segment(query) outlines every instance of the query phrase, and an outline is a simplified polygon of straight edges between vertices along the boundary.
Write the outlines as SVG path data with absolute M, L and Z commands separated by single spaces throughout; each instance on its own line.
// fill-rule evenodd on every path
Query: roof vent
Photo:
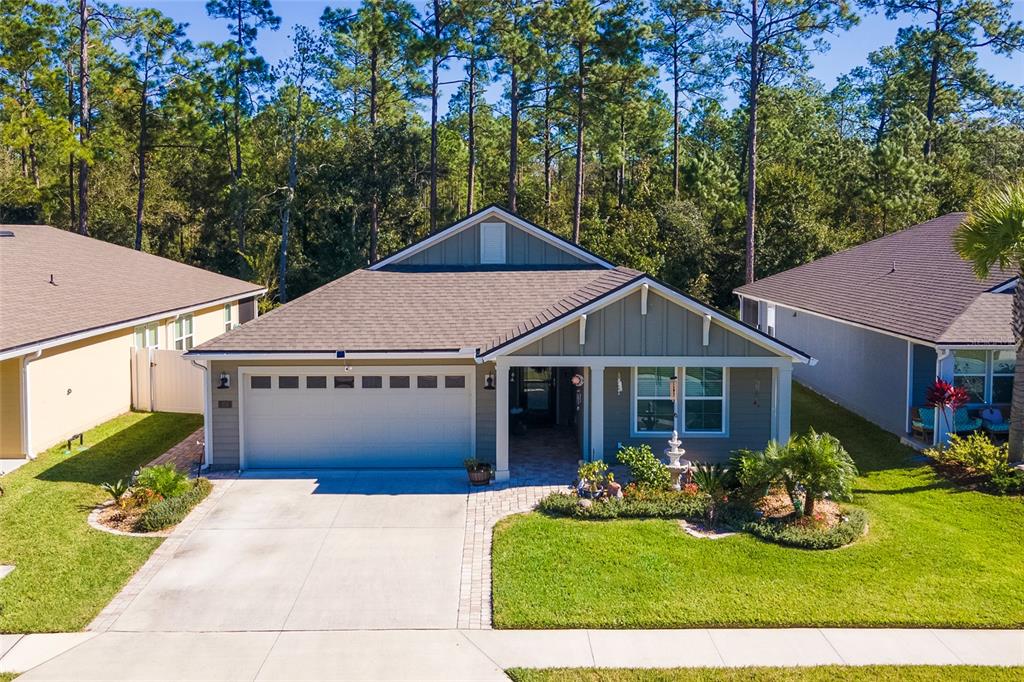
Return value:
M 12 231 L 8 230 L 0 230 L 0 237 L 8 237 L 13 238 L 16 234 Z

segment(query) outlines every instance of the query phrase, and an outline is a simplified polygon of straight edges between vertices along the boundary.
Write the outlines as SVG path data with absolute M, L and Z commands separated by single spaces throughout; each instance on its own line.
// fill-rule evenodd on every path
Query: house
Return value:
M 37 225 L 0 225 L 0 471 L 7 470 L 51 446 L 132 408 L 131 347 L 186 350 L 256 316 L 255 301 L 265 290 L 253 284 L 52 227 Z
M 1008 407 L 1012 392 L 1015 357 L 1011 320 L 1012 293 L 1017 274 L 996 269 L 984 280 L 978 281 L 969 263 L 961 259 L 953 249 L 952 236 L 965 219 L 965 213 L 951 213 L 738 288 L 742 319 L 780 341 L 805 349 L 820 361 L 813 369 L 797 365 L 795 379 L 895 434 L 906 436 L 916 430 L 930 442 L 942 442 L 950 426 L 940 412 L 923 411 L 932 418 L 920 421 L 926 390 L 938 377 L 965 389 L 971 398 L 969 412 L 989 404 Z
M 692 458 L 723 461 L 736 448 L 762 447 L 771 438 L 787 437 L 790 427 L 790 386 L 793 366 L 812 361 L 806 354 L 699 302 L 643 273 L 617 266 L 505 210 L 491 206 L 364 269 L 357 270 L 212 341 L 198 345 L 187 355 L 208 364 L 206 464 L 218 469 L 347 467 L 360 468 L 459 467 L 468 456 L 495 464 L 497 478 L 507 479 L 520 445 L 563 436 L 571 444 L 570 460 L 613 458 L 619 444 L 648 443 L 660 453 L 676 428 Z

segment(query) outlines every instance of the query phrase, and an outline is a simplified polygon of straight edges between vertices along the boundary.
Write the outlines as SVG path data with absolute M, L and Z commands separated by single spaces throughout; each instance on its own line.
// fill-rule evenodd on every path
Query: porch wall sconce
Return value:
M 221 390 L 230 388 L 230 375 L 226 372 L 221 372 L 219 376 L 219 384 L 217 388 Z
M 484 381 L 485 381 L 484 390 L 495 390 L 495 376 L 493 372 L 489 372 L 485 374 Z

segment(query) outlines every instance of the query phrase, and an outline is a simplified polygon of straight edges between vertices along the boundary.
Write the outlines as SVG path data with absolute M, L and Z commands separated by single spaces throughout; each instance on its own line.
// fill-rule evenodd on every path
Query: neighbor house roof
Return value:
M 129 324 L 156 315 L 169 314 L 261 293 L 265 290 L 254 284 L 53 227 L 33 225 L 0 225 L 0 231 L 9 234 L 0 238 L 0 354 L 23 349 L 29 351 L 41 343 Z
M 743 297 L 768 301 L 902 336 L 935 344 L 996 345 L 1011 343 L 1010 295 L 989 292 L 1015 277 L 1015 273 L 994 269 L 984 281 L 977 278 L 970 264 L 959 257 L 952 244 L 952 235 L 965 219 L 966 213 L 951 213 L 738 288 L 735 293 Z
M 621 287 L 643 275 L 623 266 L 611 269 L 584 266 L 576 268 L 543 269 L 539 268 L 423 269 L 356 270 L 229 333 L 194 348 L 193 353 L 284 352 L 452 352 L 470 348 L 483 351 L 529 331 Z

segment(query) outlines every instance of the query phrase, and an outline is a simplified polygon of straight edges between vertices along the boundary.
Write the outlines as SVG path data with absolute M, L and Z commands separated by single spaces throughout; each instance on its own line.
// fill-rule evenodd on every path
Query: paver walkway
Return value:
M 356 680 L 506 680 L 503 670 L 513 667 L 624 667 L 631 668 L 850 665 L 975 665 L 1024 666 L 1024 630 L 818 629 L 706 630 L 631 630 L 488 631 L 444 630 L 325 631 L 191 633 L 173 632 L 145 633 L 109 632 L 96 635 L 27 635 L 0 662 L 0 671 L 8 660 L 27 671 L 18 682 L 65 680 Z M 78 638 L 58 643 L 66 653 L 44 653 L 46 638 Z
M 202 462 L 204 451 L 204 431 L 201 427 L 176 445 L 149 463 L 149 466 L 172 463 L 181 471 L 188 472 L 191 477 L 197 475 Z

